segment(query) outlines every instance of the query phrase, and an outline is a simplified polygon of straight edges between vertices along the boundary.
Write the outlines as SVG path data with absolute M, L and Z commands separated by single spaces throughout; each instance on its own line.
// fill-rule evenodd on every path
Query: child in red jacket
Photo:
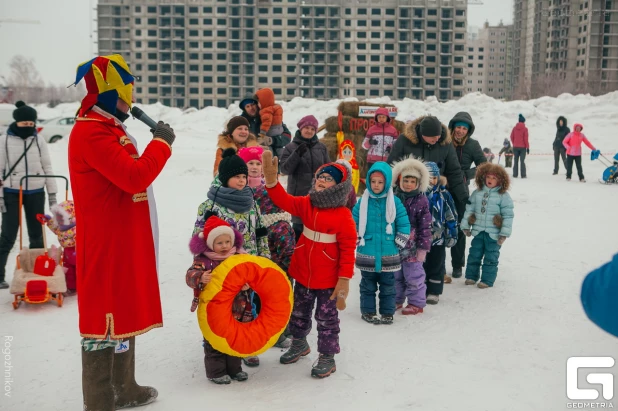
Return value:
M 266 148 L 272 144 L 272 137 L 279 136 L 283 133 L 283 110 L 281 106 L 275 103 L 275 96 L 273 90 L 269 88 L 264 88 L 257 91 L 255 95 L 255 98 L 258 102 L 260 121 L 261 119 L 260 132 L 258 138 L 258 142 Z
M 386 161 L 396 140 L 400 134 L 392 124 L 387 108 L 380 108 L 376 110 L 375 119 L 376 123 L 368 129 L 362 144 L 363 149 L 368 150 L 367 157 L 367 166 L 369 170 L 375 162 L 382 161 Z
M 346 206 L 351 186 L 351 169 L 345 161 L 325 164 L 317 170 L 314 185 L 307 196 L 297 197 L 289 195 L 277 180 L 278 158 L 273 161 L 271 152 L 264 152 L 262 161 L 267 191 L 274 204 L 302 220 L 304 227 L 290 264 L 289 274 L 296 280 L 294 290 L 294 306 L 289 325 L 293 338 L 291 348 L 279 358 L 282 364 L 292 364 L 311 352 L 306 339 L 311 330 L 311 316 L 314 306 L 317 306 L 315 316 L 318 326 L 318 344 L 319 358 L 310 375 L 317 378 L 327 377 L 336 370 L 334 355 L 340 352 L 339 341 L 339 321 L 337 309 L 345 309 L 345 300 L 349 291 L 349 279 L 353 276 L 356 244 L 356 227 L 350 211 Z

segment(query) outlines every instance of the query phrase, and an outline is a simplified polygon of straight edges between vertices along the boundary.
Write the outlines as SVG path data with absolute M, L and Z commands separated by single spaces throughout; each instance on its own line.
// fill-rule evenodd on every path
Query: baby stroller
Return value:
M 66 181 L 66 195 L 68 199 L 68 180 L 65 176 L 48 175 L 44 176 L 36 175 L 28 175 L 20 178 L 19 213 L 20 252 L 17 258 L 16 267 L 11 284 L 10 292 L 15 295 L 12 308 L 17 309 L 22 301 L 31 304 L 41 304 L 51 300 L 56 302 L 59 308 L 63 303 L 63 293 L 66 293 L 67 289 L 64 271 L 62 268 L 60 256 L 55 259 L 48 255 L 46 237 L 46 229 L 43 228 L 44 249 L 30 249 L 23 246 L 23 231 L 21 213 L 23 205 L 23 183 L 26 178 L 60 178 Z M 36 216 L 40 223 L 45 225 L 45 219 L 41 216 Z
M 604 156 L 597 149 L 591 153 L 591 160 L 599 159 L 602 164 L 607 167 L 603 172 L 602 179 L 598 181 L 603 184 L 618 184 L 618 153 L 613 157 L 613 161 Z

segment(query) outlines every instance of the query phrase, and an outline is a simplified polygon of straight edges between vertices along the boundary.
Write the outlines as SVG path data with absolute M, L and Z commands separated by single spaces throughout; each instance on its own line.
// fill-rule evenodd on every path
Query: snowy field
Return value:
M 358 276 L 352 280 L 347 309 L 341 313 L 341 354 L 337 356 L 337 372 L 323 381 L 310 378 L 310 368 L 317 355 L 315 330 L 309 337 L 313 352 L 294 365 L 279 365 L 280 349 L 273 348 L 261 356 L 261 367 L 247 370 L 250 380 L 221 387 L 206 381 L 203 360 L 202 339 L 195 315 L 189 311 L 193 292 L 184 284 L 185 273 L 192 260 L 187 246 L 199 204 L 204 200 L 211 180 L 217 135 L 229 118 L 240 110 L 211 108 L 187 113 L 157 105 L 141 107 L 153 118 L 167 121 L 178 131 L 172 157 L 155 185 L 161 235 L 160 268 L 161 297 L 164 313 L 164 327 L 137 338 L 137 382 L 158 388 L 159 399 L 143 411 L 200 410 L 340 410 L 355 409 L 452 411 L 566 410 L 566 360 L 572 356 L 616 356 L 617 340 L 596 327 L 584 315 L 579 298 L 581 282 L 590 270 L 609 260 L 616 251 L 618 187 L 598 184 L 604 166 L 589 160 L 589 150 L 584 148 L 584 170 L 588 183 L 566 182 L 562 165 L 559 176 L 552 176 L 553 156 L 535 154 L 551 154 L 557 116 L 564 115 L 570 123 L 581 122 L 590 141 L 605 154 L 618 152 L 617 126 L 618 92 L 599 97 L 570 96 L 504 103 L 479 94 L 446 103 L 407 100 L 396 102 L 400 119 L 431 113 L 446 123 L 458 111 L 469 111 L 477 127 L 474 137 L 496 154 L 522 112 L 530 132 L 531 156 L 527 158 L 528 180 L 514 179 L 511 194 L 516 206 L 512 237 L 503 245 L 496 287 L 486 290 L 464 286 L 462 278 L 445 287 L 439 304 L 416 316 L 396 316 L 393 326 L 373 326 L 360 320 Z M 14 312 L 8 290 L 0 290 L 0 327 L 2 336 L 11 336 L 10 349 L 11 372 L 10 395 L 0 398 L 0 410 L 81 410 L 81 362 L 76 297 L 66 298 L 64 307 L 24 305 Z M 314 114 L 321 123 L 335 113 L 339 101 L 294 100 L 283 104 L 285 121 L 294 132 L 296 123 L 303 115 Z M 66 140 L 50 146 L 55 173 L 68 175 Z M 53 109 L 39 107 L 40 118 L 74 114 L 78 104 L 66 104 Z M 131 119 L 126 123 L 143 148 L 150 138 L 147 127 Z M 11 282 L 17 246 L 7 265 L 7 281 Z M 450 255 L 446 260 L 450 274 Z

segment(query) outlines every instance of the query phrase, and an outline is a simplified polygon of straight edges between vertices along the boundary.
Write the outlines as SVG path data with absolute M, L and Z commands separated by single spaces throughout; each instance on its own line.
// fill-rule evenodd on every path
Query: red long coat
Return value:
M 69 170 L 73 193 L 79 234 L 76 239 L 79 324 L 81 336 L 88 338 L 105 338 L 108 332 L 113 340 L 142 334 L 163 324 L 157 273 L 155 249 L 148 198 L 146 191 L 161 171 L 171 154 L 171 147 L 161 139 L 153 139 L 140 157 L 120 122 L 91 110 L 80 114 L 70 136 L 68 151 Z
M 349 209 L 345 207 L 322 209 L 314 207 L 311 203 L 309 196 L 298 197 L 289 195 L 279 183 L 274 187 L 266 190 L 275 205 L 295 216 L 300 217 L 304 226 L 314 231 L 327 234 L 335 234 L 337 238 L 337 243 L 319 243 L 301 235 L 294 251 L 288 272 L 290 276 L 307 288 L 316 289 L 327 289 L 335 287 L 339 278 L 352 278 L 354 272 L 356 241 L 356 226 Z

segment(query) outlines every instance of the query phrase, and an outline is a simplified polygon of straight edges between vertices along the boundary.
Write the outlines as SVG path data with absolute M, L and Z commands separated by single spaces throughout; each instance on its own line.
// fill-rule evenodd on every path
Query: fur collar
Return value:
M 403 133 L 410 142 L 415 145 L 419 144 L 421 139 L 418 134 L 420 134 L 420 122 L 427 116 L 422 116 L 406 125 Z M 442 127 L 442 131 L 441 136 L 437 144 L 444 146 L 449 145 L 452 141 L 450 132 L 443 122 L 441 123 Z
M 224 150 L 228 148 L 233 148 L 237 150 L 242 147 L 249 147 L 258 146 L 257 139 L 254 135 L 250 133 L 248 138 L 244 144 L 244 145 L 240 146 L 235 143 L 230 135 L 224 134 L 219 134 L 218 139 L 217 148 Z
M 500 181 L 501 185 L 500 184 L 499 194 L 504 194 L 509 190 L 510 186 L 510 180 L 509 175 L 506 171 L 505 168 L 497 164 L 487 162 L 477 166 L 476 172 L 475 183 L 478 189 L 482 191 L 485 186 L 485 178 L 487 174 L 495 174 Z

